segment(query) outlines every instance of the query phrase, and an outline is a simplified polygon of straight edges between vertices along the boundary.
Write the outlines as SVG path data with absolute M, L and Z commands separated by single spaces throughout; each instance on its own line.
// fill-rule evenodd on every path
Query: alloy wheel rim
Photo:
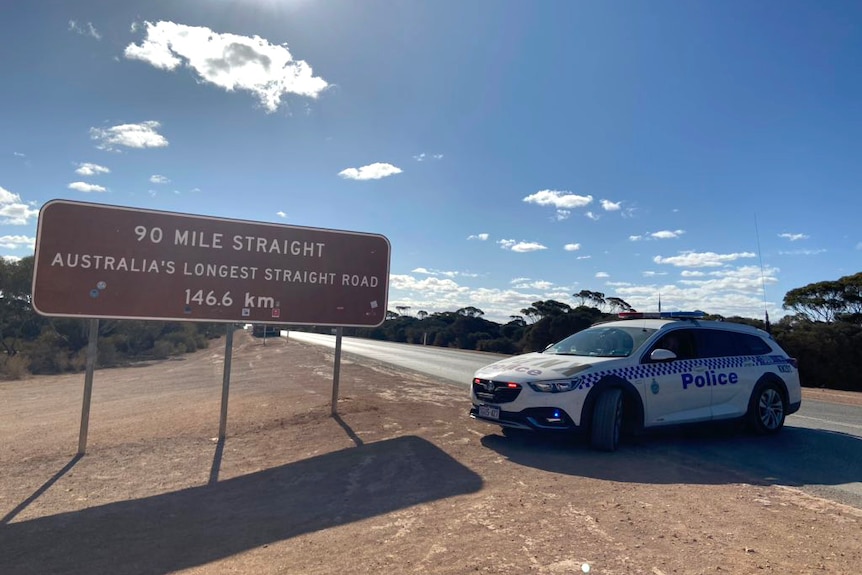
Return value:
M 779 426 L 783 415 L 783 403 L 780 394 L 775 390 L 770 388 L 764 391 L 760 396 L 759 405 L 760 420 L 766 429 L 773 430 Z

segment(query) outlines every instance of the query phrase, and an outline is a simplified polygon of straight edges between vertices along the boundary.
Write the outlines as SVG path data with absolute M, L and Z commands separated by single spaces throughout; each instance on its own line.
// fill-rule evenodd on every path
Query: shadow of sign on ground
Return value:
M 363 445 L 212 484 L 137 500 L 118 502 L 74 512 L 0 525 L 0 573 L 30 574 L 61 573 L 163 574 L 206 563 L 267 544 L 376 516 L 423 503 L 478 491 L 483 484 L 480 477 L 422 438 L 408 436 Z M 81 563 L 69 564 L 69 556 L 86 558 Z
M 563 441 L 525 435 L 512 439 L 497 435 L 484 436 L 481 443 L 515 463 L 548 471 L 614 481 L 659 484 L 677 483 L 714 485 L 734 483 L 777 484 L 792 486 L 833 486 L 862 482 L 862 439 L 841 433 L 787 426 L 776 436 L 755 436 L 727 425 L 717 425 L 683 430 L 677 429 L 650 433 L 621 445 L 619 451 L 612 453 L 592 451 L 582 439 Z M 862 509 L 862 497 L 857 502 L 854 494 L 845 494 L 844 499 Z

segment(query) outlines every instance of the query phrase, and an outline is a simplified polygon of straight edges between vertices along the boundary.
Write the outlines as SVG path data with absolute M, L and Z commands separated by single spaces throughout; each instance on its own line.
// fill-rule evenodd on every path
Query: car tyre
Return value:
M 619 444 L 622 425 L 622 414 L 623 410 L 622 391 L 618 388 L 604 390 L 596 401 L 593 413 L 591 433 L 591 444 L 593 448 L 605 451 L 615 451 Z
M 767 435 L 779 432 L 784 425 L 787 408 L 782 392 L 777 384 L 769 382 L 757 387 L 750 400 L 748 418 L 750 427 L 756 434 Z

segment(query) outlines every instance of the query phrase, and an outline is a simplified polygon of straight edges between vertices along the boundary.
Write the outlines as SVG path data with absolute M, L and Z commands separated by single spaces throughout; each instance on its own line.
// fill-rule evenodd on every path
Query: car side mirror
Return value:
M 677 355 L 673 352 L 669 350 L 661 348 L 657 348 L 651 352 L 649 360 L 659 362 L 673 360 L 677 359 Z

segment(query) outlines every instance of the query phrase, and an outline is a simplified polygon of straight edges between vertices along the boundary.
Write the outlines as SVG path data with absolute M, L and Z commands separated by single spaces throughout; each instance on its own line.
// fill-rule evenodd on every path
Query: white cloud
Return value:
M 621 209 L 621 202 L 613 202 L 606 199 L 602 199 L 600 203 L 602 208 L 606 211 L 617 211 Z
M 6 235 L 4 236 L 0 236 L 0 247 L 8 249 L 13 249 L 24 248 L 35 249 L 35 238 L 21 235 Z
M 418 162 L 422 162 L 429 158 L 429 157 L 425 152 L 412 156 Z M 443 158 L 443 154 L 431 154 L 430 158 L 434 160 L 439 160 Z
M 673 230 L 675 231 L 667 230 L 663 230 L 661 231 L 650 233 L 650 237 L 657 239 L 672 239 L 677 238 L 686 232 L 683 230 Z
M 557 221 L 561 221 L 565 220 L 569 218 L 571 214 L 570 210 L 561 209 L 557 209 L 555 214 L 555 218 Z
M 19 195 L 11 192 L 0 186 L 0 223 L 14 225 L 23 225 L 27 224 L 29 219 L 38 216 L 38 210 L 30 208 L 27 204 L 23 203 Z
M 158 121 L 147 121 L 137 124 L 123 124 L 104 129 L 100 128 L 90 128 L 91 139 L 98 141 L 97 148 L 107 150 L 114 150 L 118 146 L 133 148 L 155 148 L 168 146 L 168 140 L 156 131 L 162 126 Z
M 656 232 L 649 233 L 646 235 L 632 235 L 627 238 L 631 241 L 637 241 L 653 239 L 675 239 L 686 232 L 683 230 L 663 230 Z
M 106 167 L 97 164 L 91 163 L 80 163 L 75 171 L 76 174 L 83 176 L 93 176 L 101 174 L 105 174 L 110 173 L 110 169 Z
M 580 250 L 581 246 L 581 244 L 577 243 L 570 243 L 564 245 L 564 250 L 567 251 L 576 251 Z
M 79 181 L 70 183 L 67 187 L 73 190 L 86 193 L 97 192 L 106 192 L 107 190 L 105 187 L 97 185 Z
M 707 288 L 714 292 L 725 291 L 738 291 L 755 293 L 761 290 L 764 283 L 773 284 L 778 282 L 773 273 L 778 270 L 764 268 L 763 272 L 758 266 L 743 266 L 741 267 L 710 272 L 702 276 L 708 279 L 688 279 L 680 281 L 681 285 Z
M 406 289 L 426 292 L 430 294 L 452 292 L 460 294 L 470 291 L 467 287 L 460 286 L 451 279 L 441 279 L 434 277 L 430 277 L 419 280 L 411 276 L 390 274 L 390 287 L 398 289 Z
M 397 174 L 402 173 L 401 169 L 391 164 L 379 162 L 357 168 L 348 168 L 341 171 L 338 175 L 345 179 L 358 180 L 364 180 L 379 179 Z
M 471 240 L 487 241 L 489 238 L 489 233 L 481 233 L 479 234 L 471 235 L 466 239 Z
M 551 299 L 565 302 L 571 295 L 573 288 L 568 287 L 552 286 L 547 290 L 535 288 L 534 285 L 548 286 L 550 282 L 520 278 L 512 281 L 516 283 L 524 282 L 520 288 L 506 289 L 479 288 L 463 286 L 452 280 L 433 277 L 417 278 L 411 275 L 394 275 L 390 276 L 390 306 L 393 310 L 398 305 L 410 306 L 414 310 L 423 310 L 429 313 L 451 311 L 468 306 L 477 307 L 485 313 L 485 319 L 502 323 L 507 323 L 512 315 L 520 315 L 519 310 L 530 307 L 532 302 Z
M 97 40 L 101 40 L 101 35 L 90 21 L 81 26 L 76 20 L 69 20 L 68 26 L 68 30 L 78 34 L 91 37 Z
M 801 233 L 782 233 L 777 236 L 782 238 L 787 239 L 792 242 L 805 239 L 809 239 L 808 235 Z
M 546 291 L 552 289 L 554 286 L 553 282 L 542 280 L 532 280 L 529 278 L 516 278 L 510 282 L 514 289 L 534 289 Z
M 561 209 L 573 209 L 583 207 L 590 204 L 593 200 L 592 195 L 582 196 L 565 191 L 549 190 L 543 190 L 522 198 L 524 202 L 536 204 L 542 206 L 552 206 Z
M 701 271 L 691 270 L 683 270 L 680 275 L 684 278 L 695 277 L 703 277 L 707 274 Z
M 275 213 L 277 214 L 276 215 L 281 218 L 286 218 L 287 214 L 283 211 L 279 211 Z
M 423 267 L 418 267 L 410 271 L 412 273 L 416 273 L 425 275 L 451 277 L 449 278 L 460 277 L 478 277 L 478 274 L 467 272 L 451 271 L 437 270 L 433 270 Z
M 597 272 L 595 275 L 596 278 L 608 278 L 611 276 L 606 272 Z
M 717 267 L 741 258 L 751 258 L 756 257 L 755 253 L 748 252 L 725 254 L 719 254 L 712 252 L 684 252 L 677 256 L 667 257 L 658 256 L 654 257 L 653 261 L 658 264 L 668 264 L 679 267 Z
M 541 244 L 534 242 L 519 241 L 508 239 L 504 239 L 497 242 L 502 248 L 508 250 L 520 253 L 538 251 L 547 249 L 547 247 Z
M 779 255 L 801 255 L 805 256 L 816 255 L 827 252 L 827 249 L 805 249 L 785 251 L 778 251 Z
M 665 272 L 647 271 L 643 271 L 645 272 L 642 272 L 643 277 L 655 277 L 667 275 L 667 273 Z
M 587 211 L 584 215 L 588 218 L 594 221 L 600 220 L 600 216 L 599 216 L 595 214 L 591 211 Z
M 744 266 L 737 268 L 730 267 L 708 273 L 698 272 L 699 277 L 690 273 L 688 279 L 679 282 L 659 285 L 642 284 L 618 288 L 616 295 L 640 311 L 656 311 L 660 294 L 662 310 L 691 310 L 700 309 L 710 313 L 720 313 L 726 316 L 738 315 L 745 317 L 755 317 L 768 307 L 771 316 L 778 318 L 781 314 L 781 304 L 764 301 L 764 286 L 777 284 L 777 269 L 768 267 L 761 270 L 759 266 Z
M 149 180 L 151 183 L 158 184 L 165 184 L 170 183 L 170 180 L 166 177 L 161 175 L 155 174 L 150 176 Z
M 195 71 L 200 79 L 231 92 L 238 89 L 251 92 L 269 114 L 277 110 L 284 96 L 291 94 L 315 98 L 329 86 L 326 81 L 313 75 L 312 69 L 304 60 L 295 60 L 286 45 L 276 45 L 256 35 L 251 37 L 227 33 L 217 33 L 206 27 L 190 26 L 164 21 L 153 23 L 145 21 L 145 37 L 141 44 L 129 44 L 124 51 L 126 58 L 144 61 L 159 69 L 174 70 L 182 64 Z

